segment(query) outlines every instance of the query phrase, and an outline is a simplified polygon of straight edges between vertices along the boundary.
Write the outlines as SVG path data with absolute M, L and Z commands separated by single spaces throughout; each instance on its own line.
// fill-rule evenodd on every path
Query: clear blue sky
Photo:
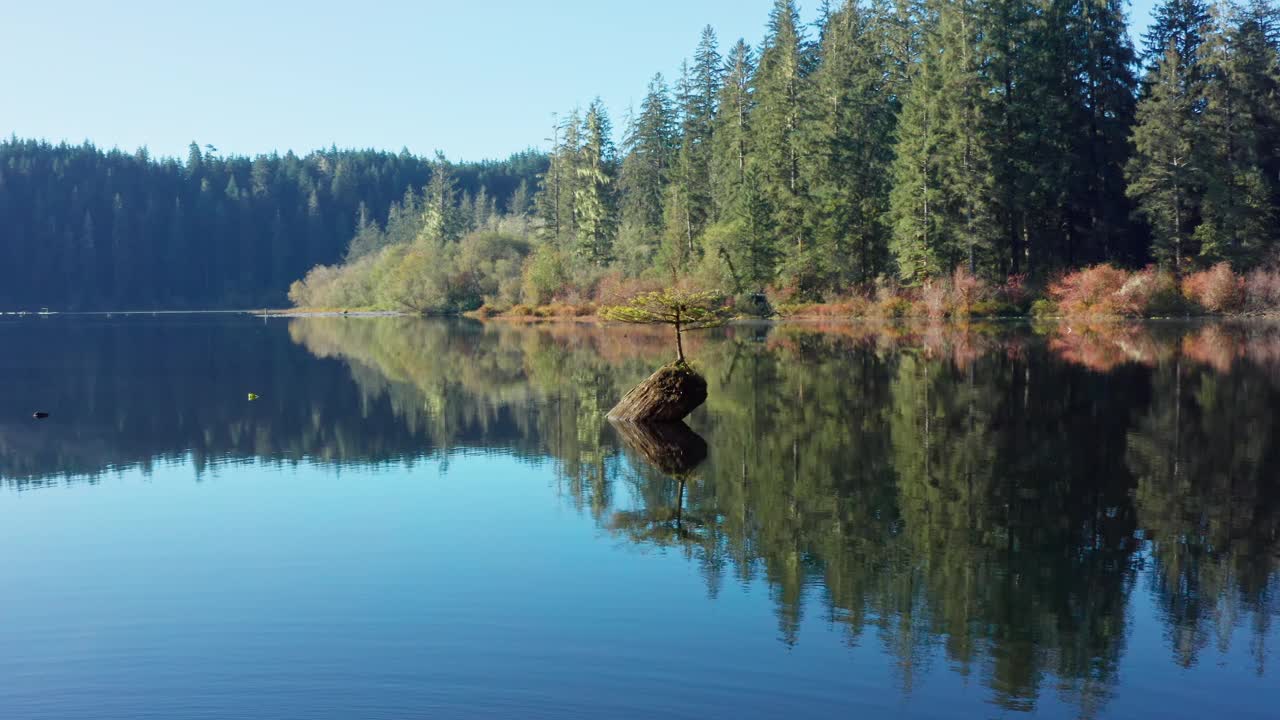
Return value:
M 771 0 L 507 0 L 322 2 L 141 0 L 0 0 L 0 66 L 5 69 L 0 98 L 0 133 L 134 149 L 145 144 L 153 153 L 183 156 L 190 140 L 216 145 L 222 153 L 252 154 L 292 148 L 299 152 L 327 146 L 444 151 L 453 159 L 496 158 L 541 142 L 549 133 L 551 114 L 602 96 L 620 127 L 628 107 L 639 102 L 650 76 L 658 70 L 673 78 L 682 58 L 691 55 L 702 25 L 713 24 L 724 47 L 741 35 L 754 45 L 762 37 Z M 1137 0 L 1130 13 L 1136 26 L 1145 28 L 1152 0 Z M 805 21 L 812 20 L 819 0 L 801 0 Z

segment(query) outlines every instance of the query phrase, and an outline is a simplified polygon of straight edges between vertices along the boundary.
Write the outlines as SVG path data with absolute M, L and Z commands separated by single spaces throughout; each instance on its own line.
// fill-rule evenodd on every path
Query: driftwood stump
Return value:
M 678 363 L 661 367 L 648 378 L 627 393 L 608 415 L 609 420 L 637 423 L 659 423 L 680 421 L 706 401 L 707 395 L 707 384 L 704 378 L 684 364 Z

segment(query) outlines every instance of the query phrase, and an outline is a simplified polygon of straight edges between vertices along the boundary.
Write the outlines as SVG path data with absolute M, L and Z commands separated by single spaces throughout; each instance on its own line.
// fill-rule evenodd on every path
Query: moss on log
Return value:
M 707 395 L 707 384 L 704 378 L 686 364 L 677 363 L 661 367 L 647 379 L 629 391 L 608 415 L 609 420 L 639 423 L 679 422 L 706 401 Z

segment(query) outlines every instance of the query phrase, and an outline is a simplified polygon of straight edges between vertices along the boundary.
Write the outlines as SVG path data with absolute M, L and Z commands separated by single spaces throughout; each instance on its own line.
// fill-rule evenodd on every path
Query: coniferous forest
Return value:
M 12 139 L 0 141 L 0 308 L 107 309 L 245 307 L 283 304 L 289 283 L 317 264 L 341 260 L 356 229 L 403 203 L 407 190 L 428 183 L 435 160 L 388 152 L 331 150 L 298 155 L 220 156 L 215 149 L 192 144 L 185 162 L 139 152 L 104 151 L 91 145 L 70 146 Z M 504 161 L 457 165 L 451 169 L 462 192 L 504 205 L 522 184 L 531 183 L 546 164 L 543 155 L 530 150 Z
M 911 287 L 961 269 L 986 281 L 1043 283 L 1063 270 L 1104 263 L 1135 269 L 1151 265 L 1174 277 L 1226 262 L 1238 273 L 1276 262 L 1280 230 L 1280 20 L 1272 0 L 1165 0 L 1135 47 L 1122 0 L 870 0 L 821 3 L 816 23 L 803 23 L 794 0 L 775 0 L 762 44 L 722 43 L 709 25 L 673 79 L 656 75 L 617 133 L 601 101 L 556 117 L 548 155 L 523 154 L 503 163 L 467 165 L 371 152 L 219 159 L 193 150 L 187 162 L 13 141 L 0 146 L 0 226 L 3 230 L 0 302 L 75 306 L 262 303 L 281 300 L 289 283 L 318 265 L 290 294 L 295 304 L 447 311 L 601 296 L 601 283 L 686 278 L 739 295 L 765 292 L 784 301 L 820 301 L 886 282 Z

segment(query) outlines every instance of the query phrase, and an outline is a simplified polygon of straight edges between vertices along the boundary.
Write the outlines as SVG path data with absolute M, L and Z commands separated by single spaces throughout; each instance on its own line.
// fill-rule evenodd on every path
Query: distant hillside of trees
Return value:
M 368 150 L 324 150 L 300 155 L 221 156 L 213 147 L 191 144 L 187 159 L 154 158 L 144 149 L 134 153 L 14 138 L 0 141 L 0 309 L 47 307 L 61 310 L 242 307 L 283 304 L 289 284 L 313 266 L 342 260 L 357 229 L 371 217 L 386 217 L 392 207 L 427 184 L 439 159 Z M 547 164 L 543 155 L 531 150 L 498 162 L 462 163 L 449 167 L 463 204 L 478 196 L 503 209 L 523 182 L 527 189 Z

